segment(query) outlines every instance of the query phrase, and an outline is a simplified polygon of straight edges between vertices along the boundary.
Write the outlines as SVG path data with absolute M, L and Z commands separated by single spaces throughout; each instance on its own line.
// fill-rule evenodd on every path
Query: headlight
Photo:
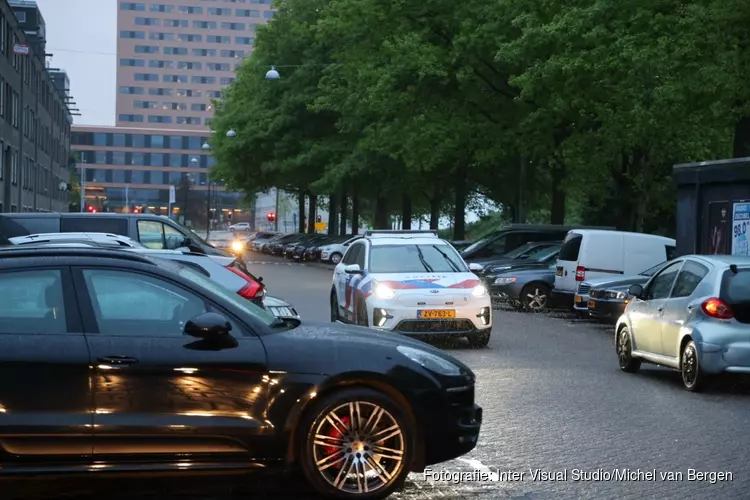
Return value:
M 513 283 L 516 281 L 516 277 L 506 277 L 504 278 L 499 278 L 495 279 L 494 284 L 499 285 L 505 285 Z
M 472 291 L 472 295 L 476 297 L 480 297 L 486 295 L 487 293 L 487 289 L 484 285 L 480 284 L 480 285 L 475 286 L 473 290 Z
M 377 298 L 384 299 L 391 299 L 395 296 L 395 292 L 391 288 L 386 285 L 382 284 L 376 284 L 374 289 L 374 293 Z
M 623 299 L 627 298 L 627 293 L 625 292 L 619 291 L 607 291 L 604 296 L 608 299 Z
M 493 267 L 488 271 L 493 272 L 498 272 L 506 270 L 511 268 L 511 266 L 496 266 L 498 267 Z
M 429 352 L 405 346 L 398 346 L 397 350 L 406 357 L 419 364 L 428 370 L 440 374 L 450 376 L 457 376 L 461 374 L 460 368 L 453 363 Z
M 239 252 L 244 250 L 245 246 L 241 241 L 234 241 L 231 246 L 232 250 Z

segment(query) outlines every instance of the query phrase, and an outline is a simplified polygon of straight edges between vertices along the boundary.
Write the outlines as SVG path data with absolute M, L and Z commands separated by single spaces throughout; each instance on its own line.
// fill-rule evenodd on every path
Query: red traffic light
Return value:
M 86 207 L 88 212 L 95 213 L 96 211 L 92 205 L 87 205 L 87 207 Z
M 317 215 L 316 217 L 316 221 L 317 223 L 321 223 L 322 221 L 322 217 L 321 215 Z
M 271 222 L 275 221 L 276 218 L 276 214 L 273 212 L 269 212 L 267 215 L 267 219 L 270 223 Z

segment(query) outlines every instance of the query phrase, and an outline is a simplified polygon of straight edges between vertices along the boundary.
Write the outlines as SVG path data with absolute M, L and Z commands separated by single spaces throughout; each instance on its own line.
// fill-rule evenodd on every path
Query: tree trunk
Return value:
M 327 228 L 327 234 L 331 236 L 336 235 L 338 227 L 337 221 L 338 217 L 338 210 L 337 206 L 338 202 L 337 196 L 334 192 L 329 195 L 328 223 Z
M 744 116 L 736 123 L 734 131 L 733 156 L 735 158 L 739 158 L 750 157 L 750 117 Z
M 307 229 L 307 234 L 315 234 L 315 225 L 317 218 L 316 216 L 317 212 L 317 195 L 311 193 L 309 196 L 309 209 Z
M 300 188 L 298 198 L 298 221 L 297 233 L 305 233 L 305 221 L 306 199 L 305 200 L 306 192 Z
M 431 230 L 436 230 L 439 228 L 440 210 L 440 196 L 436 196 L 433 198 L 429 199 L 430 205 L 430 226 L 429 226 Z
M 405 193 L 402 196 L 402 230 L 412 230 L 412 220 L 413 216 L 411 195 Z
M 340 198 L 340 235 L 343 236 L 347 234 L 347 220 L 348 199 L 346 191 L 342 191 Z
M 389 214 L 387 198 L 382 194 L 378 194 L 376 201 L 376 204 L 374 218 L 374 229 L 392 229 Z
M 563 185 L 566 175 L 566 169 L 564 164 L 556 162 L 552 167 L 552 197 L 550 211 L 550 223 L 562 225 L 565 219 L 566 197 Z
M 352 222 L 351 222 L 353 234 L 359 234 L 360 224 L 360 219 L 359 196 L 358 191 L 355 186 L 353 193 L 352 200 Z
M 467 191 L 466 181 L 467 173 L 466 167 L 462 165 L 457 168 L 454 188 L 455 192 L 454 224 L 453 239 L 456 240 L 461 240 L 465 239 L 466 226 L 465 219 Z

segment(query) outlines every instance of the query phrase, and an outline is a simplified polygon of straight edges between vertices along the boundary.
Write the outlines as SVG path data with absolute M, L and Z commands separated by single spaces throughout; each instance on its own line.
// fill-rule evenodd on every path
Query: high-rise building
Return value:
M 45 21 L 35 1 L 25 0 L 0 0 L 0 212 L 67 211 L 69 192 L 70 136 L 72 120 L 71 100 L 67 75 L 62 70 L 49 68 L 47 64 Z
M 117 26 L 118 33 L 116 125 L 121 126 L 179 129 L 204 129 L 209 123 L 213 113 L 212 100 L 220 97 L 222 88 L 234 80 L 236 68 L 251 51 L 255 40 L 256 27 L 272 17 L 271 0 L 152 0 L 160 3 L 120 1 Z
M 211 100 L 221 98 L 221 89 L 234 80 L 236 67 L 252 52 L 256 27 L 272 17 L 271 0 L 151 0 L 159 3 L 119 1 L 117 24 L 117 85 L 115 127 L 75 126 L 72 139 L 76 154 L 84 192 L 83 209 L 136 212 L 143 211 L 171 216 L 191 226 L 205 228 L 211 220 L 215 223 L 252 219 L 251 209 L 241 207 L 244 194 L 226 192 L 220 179 L 212 179 L 206 174 L 214 161 L 207 143 L 213 107 Z

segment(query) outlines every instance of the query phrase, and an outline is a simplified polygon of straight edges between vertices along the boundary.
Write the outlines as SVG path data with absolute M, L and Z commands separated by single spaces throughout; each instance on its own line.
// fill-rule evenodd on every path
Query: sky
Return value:
M 89 125 L 114 125 L 115 121 L 117 17 L 118 0 L 35 0 L 46 22 L 47 34 L 47 52 L 54 55 L 48 59 L 50 67 L 66 70 L 70 81 L 70 92 L 82 116 L 74 116 L 74 123 Z

